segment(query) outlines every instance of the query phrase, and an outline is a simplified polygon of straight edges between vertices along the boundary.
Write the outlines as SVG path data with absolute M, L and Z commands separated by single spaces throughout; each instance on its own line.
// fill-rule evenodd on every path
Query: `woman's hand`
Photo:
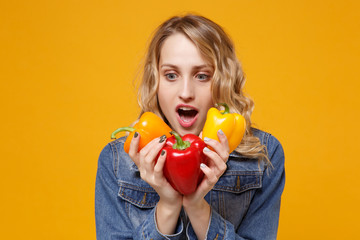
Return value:
M 160 231 L 164 234 L 173 234 L 180 212 L 182 204 L 182 196 L 175 190 L 172 187 L 163 174 L 163 169 L 166 158 L 166 151 L 164 150 L 159 154 L 160 150 L 164 147 L 166 136 L 165 135 L 159 138 L 154 139 L 138 152 L 139 141 L 141 136 L 137 133 L 135 133 L 130 145 L 129 154 L 130 158 L 132 159 L 139 169 L 141 178 L 149 184 L 159 195 L 160 199 L 157 205 L 156 214 L 157 225 Z
M 163 174 L 163 168 L 165 163 L 166 157 L 166 151 L 164 151 L 159 155 L 160 150 L 164 147 L 166 137 L 164 136 L 154 139 L 138 152 L 138 146 L 140 138 L 140 134 L 135 134 L 131 142 L 129 151 L 129 155 L 139 169 L 141 178 L 154 188 L 154 189 L 160 196 L 170 200 L 173 198 L 176 199 L 178 198 L 180 194 L 172 188 L 166 179 Z
M 228 159 L 229 155 L 229 148 L 227 139 L 224 133 L 220 130 L 218 133 L 218 135 L 220 142 L 212 139 L 204 139 L 205 143 L 213 149 L 212 151 L 208 148 L 204 148 L 204 153 L 209 159 L 208 167 L 202 163 L 201 168 L 205 175 L 204 178 L 198 187 L 195 193 L 185 196 L 184 197 L 184 206 L 189 201 L 193 202 L 204 198 L 207 193 L 211 190 L 225 171 L 227 167 L 226 163 Z
M 226 163 L 228 159 L 229 155 L 229 147 L 227 138 L 224 133 L 220 130 L 217 134 L 220 142 L 212 139 L 204 139 L 205 143 L 213 149 L 212 151 L 208 148 L 204 148 L 204 153 L 209 159 L 208 166 L 201 164 L 201 169 L 204 173 L 205 176 L 195 192 L 189 195 L 183 196 L 183 204 L 184 208 L 188 215 L 194 230 L 199 240 L 200 239 L 204 239 L 208 226 L 210 218 L 210 214 L 211 210 L 209 205 L 204 198 L 208 192 L 212 189 L 222 175 L 226 170 L 227 166 Z

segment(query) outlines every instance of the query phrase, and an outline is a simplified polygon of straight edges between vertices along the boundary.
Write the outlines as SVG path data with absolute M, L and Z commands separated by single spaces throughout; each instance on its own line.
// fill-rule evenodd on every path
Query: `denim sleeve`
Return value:
M 136 231 L 138 233 L 142 233 L 140 234 L 136 234 L 136 237 L 133 239 L 139 239 L 154 240 L 161 239 L 178 240 L 182 239 L 183 233 L 182 235 L 183 229 L 183 225 L 181 220 L 178 221 L 180 222 L 177 226 L 176 233 L 172 235 L 164 235 L 159 232 L 155 218 L 155 213 L 156 209 L 155 207 L 149 215 L 148 219 L 141 225 L 140 225 Z
M 273 167 L 269 166 L 264 173 L 262 181 L 262 187 L 256 191 L 247 212 L 238 229 L 234 229 L 234 227 L 231 223 L 220 216 L 217 212 L 212 210 L 210 224 L 208 230 L 206 239 L 224 239 L 228 240 L 239 239 L 237 240 L 246 239 L 271 240 L 276 239 L 278 226 L 280 207 L 281 196 L 284 188 L 285 183 L 284 154 L 282 146 L 276 138 L 269 134 L 267 141 L 267 146 L 269 157 Z M 190 224 L 188 228 L 190 239 L 196 239 L 196 236 Z
M 126 211 L 126 205 L 125 201 L 118 197 L 118 192 L 119 188 L 113 166 L 114 160 L 112 147 L 109 143 L 102 151 L 99 158 L 96 180 L 95 193 L 95 209 L 96 231 L 97 240 L 137 239 L 146 239 L 161 240 L 166 239 L 175 240 L 180 239 L 183 231 L 182 223 L 180 220 L 177 229 L 177 234 L 171 235 L 162 235 L 157 228 L 155 218 L 155 208 L 151 210 L 144 221 L 138 226 L 133 226 Z

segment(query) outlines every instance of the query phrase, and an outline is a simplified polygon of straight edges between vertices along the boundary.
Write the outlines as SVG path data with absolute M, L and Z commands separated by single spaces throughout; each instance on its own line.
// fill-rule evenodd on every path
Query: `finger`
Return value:
M 141 137 L 139 133 L 137 132 L 136 131 L 131 141 L 129 149 L 129 155 L 131 158 L 135 163 L 138 167 L 139 162 L 138 157 L 138 151 L 140 139 Z
M 202 130 L 199 135 L 199 138 L 202 138 Z
M 147 155 L 150 150 L 155 143 L 156 141 L 156 139 L 154 139 L 151 141 L 141 149 L 138 155 L 138 159 L 139 165 L 138 167 L 141 173 L 142 173 L 144 177 L 147 170 L 148 172 L 150 168 L 147 165 L 145 161 Z
M 139 155 L 140 160 L 140 164 L 142 164 L 142 163 L 145 159 L 151 150 L 159 140 L 159 138 L 155 138 L 142 148 L 139 153 L 140 157 Z
M 217 182 L 218 180 L 218 178 L 212 169 L 207 166 L 206 164 L 202 163 L 200 164 L 200 168 L 206 177 L 204 179 L 207 185 L 212 188 Z
M 154 174 L 158 177 L 162 177 L 163 175 L 163 169 L 165 164 L 166 158 L 166 150 L 162 150 L 160 155 L 157 161 L 157 162 L 154 167 Z
M 200 168 L 204 174 L 205 175 L 203 179 L 198 187 L 195 192 L 190 195 L 192 195 L 191 198 L 198 199 L 203 199 L 208 192 L 212 189 L 217 182 L 218 180 L 218 178 L 212 169 L 205 164 L 201 162 L 200 167 Z
M 165 135 L 164 135 L 159 138 L 157 138 L 157 140 L 153 145 L 151 149 L 149 151 L 146 157 L 147 160 L 151 162 L 158 156 L 160 151 L 163 147 L 165 143 L 166 137 Z
M 212 139 L 205 137 L 204 140 L 204 142 L 220 156 L 223 160 L 225 163 L 227 160 L 229 155 L 228 146 L 226 146 L 223 144 L 213 139 Z
M 166 136 L 161 136 L 163 137 L 156 138 L 149 143 L 143 152 L 143 148 L 140 153 L 140 162 L 143 168 L 149 173 L 154 171 L 154 165 L 155 165 L 154 161 L 158 154 L 161 149 L 165 143 Z
M 225 147 L 226 151 L 228 152 L 230 151 L 229 146 L 228 140 L 226 136 L 222 130 L 220 128 L 217 133 L 217 135 L 221 144 Z
M 216 175 L 220 177 L 225 171 L 227 167 L 227 166 L 224 160 L 215 152 L 210 150 L 209 148 L 205 147 L 203 151 L 204 154 L 211 159 L 216 169 Z
M 145 146 L 140 150 L 144 153 L 146 153 L 145 156 L 147 155 L 160 140 L 160 139 L 164 138 L 164 134 L 163 136 L 155 138 L 149 142 L 146 146 Z M 165 137 L 166 139 L 166 136 Z

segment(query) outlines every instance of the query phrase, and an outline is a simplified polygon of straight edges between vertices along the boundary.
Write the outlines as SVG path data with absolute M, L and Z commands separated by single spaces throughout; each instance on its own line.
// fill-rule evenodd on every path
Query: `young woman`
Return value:
M 234 49 L 232 42 L 220 26 L 206 18 L 194 15 L 187 15 L 182 17 L 173 17 L 162 24 L 156 31 L 150 44 L 146 58 L 141 86 L 139 92 L 140 115 L 145 112 L 153 112 L 162 118 L 170 127 L 181 135 L 190 134 L 200 135 L 206 119 L 207 111 L 217 103 L 227 103 L 232 112 L 241 114 L 245 117 L 247 126 L 242 142 L 235 151 L 230 153 L 227 138 L 221 130 L 217 133 L 219 140 L 205 139 L 206 144 L 211 147 L 203 149 L 209 160 L 209 164 L 200 166 L 205 176 L 195 192 L 189 195 L 182 195 L 173 189 L 162 173 L 167 151 L 160 152 L 165 143 L 164 138 L 156 138 L 138 152 L 138 146 L 141 135 L 137 133 L 132 137 L 129 154 L 125 153 L 123 147 L 126 136 L 108 144 L 103 150 L 99 158 L 96 186 L 95 206 L 97 238 L 104 239 L 276 239 L 281 197 L 285 183 L 284 166 L 284 154 L 280 143 L 270 134 L 251 127 L 250 117 L 253 107 L 253 102 L 243 94 L 245 79 Z

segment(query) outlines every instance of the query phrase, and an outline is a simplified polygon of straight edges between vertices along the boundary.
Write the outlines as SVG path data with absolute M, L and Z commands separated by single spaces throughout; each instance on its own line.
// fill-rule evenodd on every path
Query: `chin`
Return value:
M 181 129 L 179 132 L 181 136 L 183 136 L 187 134 L 192 134 L 197 136 L 199 135 L 201 131 L 199 131 L 196 129 Z

